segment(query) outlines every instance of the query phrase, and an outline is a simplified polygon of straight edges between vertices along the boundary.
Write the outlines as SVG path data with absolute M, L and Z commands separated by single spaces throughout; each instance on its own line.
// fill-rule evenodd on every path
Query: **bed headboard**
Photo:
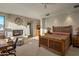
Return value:
M 68 33 L 72 33 L 72 26 L 71 25 L 69 26 L 53 26 L 53 32 L 61 32 Z
M 69 26 L 53 26 L 53 32 L 60 32 L 69 33 L 70 35 L 69 34 L 70 40 L 70 46 L 72 43 L 72 30 L 73 32 L 72 27 L 71 25 Z

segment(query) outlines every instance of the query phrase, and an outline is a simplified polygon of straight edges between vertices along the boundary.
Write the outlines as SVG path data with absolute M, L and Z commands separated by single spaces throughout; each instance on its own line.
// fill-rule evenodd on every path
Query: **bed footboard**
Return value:
M 62 40 L 59 40 L 54 38 L 50 38 L 50 37 L 49 38 L 48 37 L 40 37 L 40 39 L 39 39 L 39 46 L 41 46 L 44 47 L 50 50 L 51 51 L 59 55 L 65 55 L 67 50 L 68 50 L 69 47 L 69 44 L 66 39 L 66 41 L 63 39 Z M 67 43 L 66 42 L 67 42 Z

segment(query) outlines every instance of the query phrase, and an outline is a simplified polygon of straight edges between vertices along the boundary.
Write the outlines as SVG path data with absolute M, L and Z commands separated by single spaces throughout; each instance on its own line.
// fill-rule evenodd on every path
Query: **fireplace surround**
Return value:
M 18 36 L 23 35 L 23 30 L 13 30 L 13 36 Z

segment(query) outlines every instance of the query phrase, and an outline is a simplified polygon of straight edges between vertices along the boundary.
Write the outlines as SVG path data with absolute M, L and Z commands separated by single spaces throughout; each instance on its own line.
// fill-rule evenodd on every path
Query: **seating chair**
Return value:
M 15 41 L 15 42 L 8 47 L 7 48 L 7 49 L 2 51 L 2 53 L 1 51 L 2 55 L 12 55 L 16 56 L 16 46 L 18 39 L 17 37 Z

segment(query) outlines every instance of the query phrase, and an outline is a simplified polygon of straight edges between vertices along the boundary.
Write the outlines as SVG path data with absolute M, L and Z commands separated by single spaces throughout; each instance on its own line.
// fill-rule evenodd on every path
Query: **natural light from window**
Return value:
M 4 16 L 0 16 L 0 32 L 4 30 Z

